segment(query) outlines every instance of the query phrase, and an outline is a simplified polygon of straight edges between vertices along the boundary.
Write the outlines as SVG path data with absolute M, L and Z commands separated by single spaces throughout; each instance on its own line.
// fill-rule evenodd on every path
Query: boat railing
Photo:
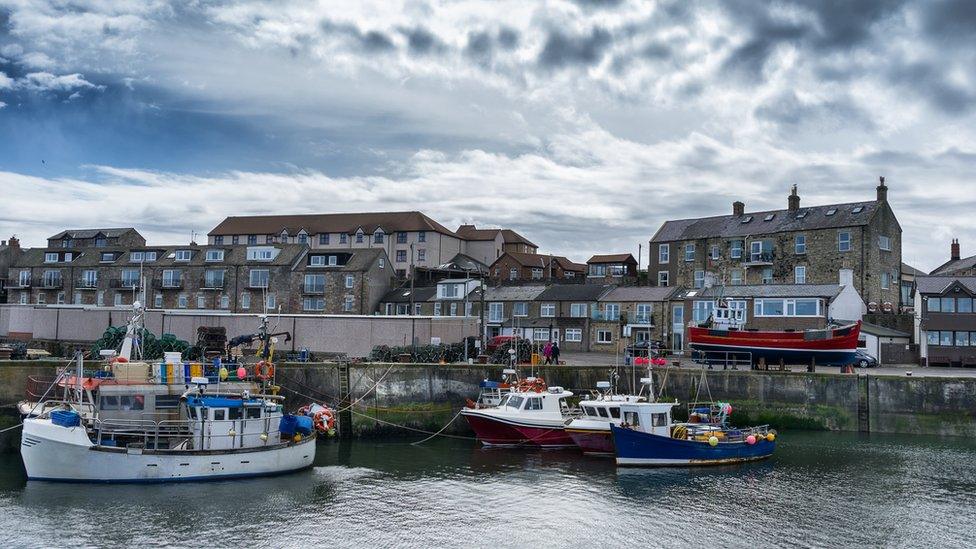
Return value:
M 113 441 L 119 436 L 135 438 L 142 438 L 142 449 L 167 450 L 160 447 L 160 440 L 183 439 L 178 442 L 177 447 L 192 438 L 201 442 L 201 449 L 212 448 L 212 440 L 239 437 L 243 434 L 236 432 L 235 428 L 242 427 L 248 422 L 270 422 L 268 417 L 262 418 L 245 418 L 226 420 L 206 420 L 204 424 L 206 428 L 196 433 L 191 426 L 192 420 L 164 420 L 156 421 L 145 419 L 96 419 L 92 421 L 92 429 L 95 435 L 96 444 L 102 446 L 112 446 L 108 441 Z M 274 428 L 262 432 L 271 445 L 280 439 L 280 429 Z
M 748 351 L 710 351 L 692 350 L 692 360 L 697 363 L 706 365 L 709 369 L 713 369 L 717 365 L 721 365 L 723 370 L 729 369 L 734 370 L 738 370 L 740 366 L 750 369 L 753 364 L 753 354 Z

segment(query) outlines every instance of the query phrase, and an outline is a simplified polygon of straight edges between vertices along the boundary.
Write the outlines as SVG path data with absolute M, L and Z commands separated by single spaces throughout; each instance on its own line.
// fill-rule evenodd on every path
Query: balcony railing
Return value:
M 22 280 L 18 278 L 11 278 L 6 280 L 6 284 L 4 285 L 8 288 L 28 288 L 32 286 L 32 282 L 30 279 Z
M 772 252 L 763 252 L 759 253 L 751 253 L 745 263 L 754 265 L 773 264 L 774 255 Z
M 97 289 L 98 285 L 97 279 L 93 280 L 89 279 L 80 279 L 76 282 L 75 289 L 80 290 L 93 289 Z
M 619 321 L 621 317 L 620 313 L 612 314 L 608 314 L 604 311 L 592 311 L 590 317 L 592 320 L 599 321 Z
M 177 280 L 153 280 L 153 288 L 156 289 L 168 290 L 175 289 L 183 289 L 183 282 L 182 278 Z
M 639 315 L 634 315 L 630 323 L 633 324 L 648 325 L 652 325 L 654 324 L 652 315 L 646 314 L 648 315 L 641 314 L 637 314 Z
M 303 285 L 303 293 L 308 294 L 325 294 L 325 288 L 324 284 L 322 285 Z
M 39 281 L 39 286 L 44 289 L 63 289 L 63 279 L 58 278 L 56 279 L 43 279 Z
M 111 279 L 109 283 L 110 288 L 116 289 L 120 288 L 129 289 L 136 289 L 140 287 L 140 283 L 139 280 Z
M 211 279 L 203 278 L 200 285 L 201 289 L 217 290 L 225 288 L 225 279 Z

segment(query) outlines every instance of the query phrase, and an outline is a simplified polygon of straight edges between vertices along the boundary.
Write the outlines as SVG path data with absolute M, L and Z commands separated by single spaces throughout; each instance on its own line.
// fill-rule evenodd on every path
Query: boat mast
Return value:
M 134 358 L 141 359 L 142 355 L 140 338 L 144 311 L 142 303 L 136 300 L 133 304 L 133 310 L 119 354 L 120 357 L 128 361 Z

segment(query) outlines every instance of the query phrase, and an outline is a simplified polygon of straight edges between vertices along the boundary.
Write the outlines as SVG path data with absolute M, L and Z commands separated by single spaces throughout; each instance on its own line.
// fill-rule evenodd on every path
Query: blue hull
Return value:
M 771 456 L 777 443 L 761 439 L 751 446 L 745 442 L 721 443 L 714 447 L 705 442 L 682 440 L 640 432 L 611 425 L 616 451 L 616 461 L 618 465 L 645 466 L 717 465 L 765 459 Z
M 725 346 L 695 343 L 689 345 L 693 350 L 698 351 L 726 353 L 742 353 L 744 358 L 745 353 L 751 353 L 753 362 L 757 363 L 761 357 L 768 364 L 778 364 L 781 358 L 787 364 L 794 364 L 809 365 L 812 359 L 816 361 L 816 365 L 831 365 L 840 366 L 854 364 L 857 360 L 855 352 L 843 351 L 824 351 L 786 350 L 752 347 Z M 720 365 L 724 360 L 721 355 L 716 354 L 714 358 L 710 360 L 699 357 L 694 360 L 700 363 L 712 362 Z

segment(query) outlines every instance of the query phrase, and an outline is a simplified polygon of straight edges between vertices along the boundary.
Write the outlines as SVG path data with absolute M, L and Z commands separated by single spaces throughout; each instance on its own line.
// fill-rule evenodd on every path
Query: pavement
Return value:
M 855 373 L 871 375 L 906 376 L 911 372 L 911 377 L 955 377 L 976 378 L 976 368 L 921 367 L 916 364 L 898 364 L 872 368 L 855 368 Z M 611 366 L 615 364 L 625 365 L 623 355 L 615 355 L 611 353 L 591 352 L 564 352 L 560 356 L 561 361 L 570 366 Z M 702 366 L 685 357 L 673 357 L 668 359 L 670 366 L 676 358 L 681 368 L 698 369 Z M 819 373 L 840 373 L 840 367 L 834 366 L 818 366 L 815 370 Z M 790 371 L 805 372 L 807 367 L 800 365 L 787 366 Z M 720 370 L 720 365 L 714 368 Z

